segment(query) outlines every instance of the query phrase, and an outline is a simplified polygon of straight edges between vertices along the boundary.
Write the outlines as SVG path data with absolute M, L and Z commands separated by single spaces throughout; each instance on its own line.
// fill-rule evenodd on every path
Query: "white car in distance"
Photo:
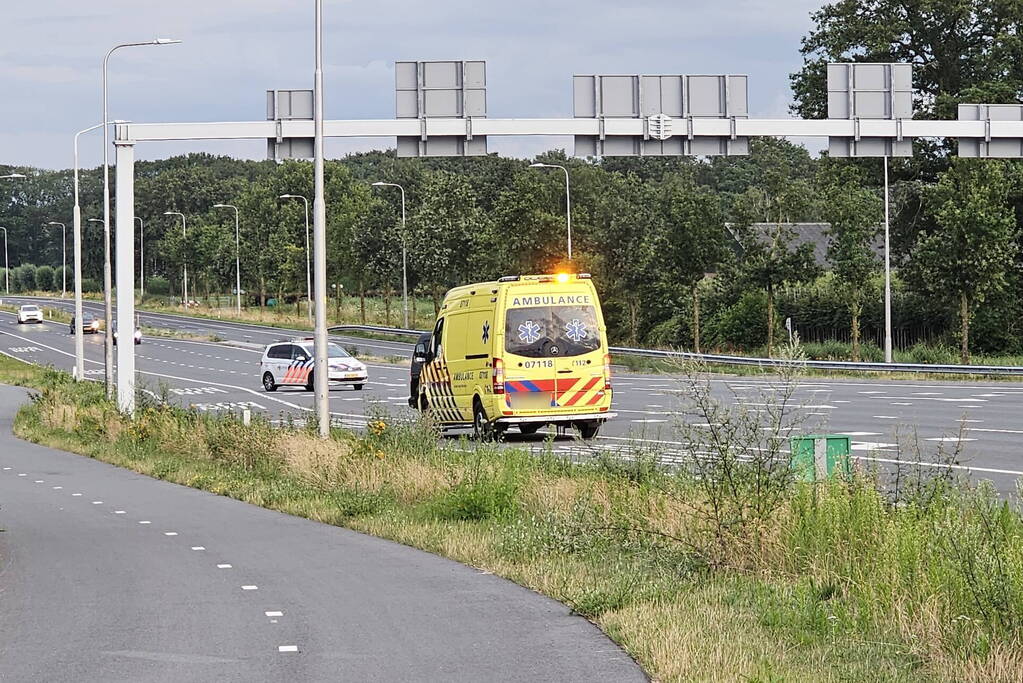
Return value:
M 281 386 L 300 386 L 311 392 L 314 387 L 313 373 L 314 367 L 314 344 L 312 339 L 302 339 L 292 341 L 269 344 L 264 351 L 261 362 L 261 381 L 265 391 L 272 392 Z M 367 380 L 368 374 L 366 366 L 336 343 L 328 343 L 328 382 L 351 385 L 355 390 L 362 390 Z
M 28 304 L 20 306 L 17 316 L 17 324 L 23 324 L 31 322 L 36 323 L 42 323 L 44 319 L 43 313 L 37 305 Z

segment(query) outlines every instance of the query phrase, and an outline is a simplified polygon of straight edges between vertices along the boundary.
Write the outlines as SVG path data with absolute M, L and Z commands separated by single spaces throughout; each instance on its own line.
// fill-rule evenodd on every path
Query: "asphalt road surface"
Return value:
M 0 681 L 118 681 L 646 681 L 633 661 L 591 624 L 559 604 L 505 580 L 412 548 L 145 477 L 89 459 L 22 442 L 11 435 L 11 418 L 27 395 L 23 390 L 0 386 L 0 613 Z
M 837 380 L 810 378 L 802 382 L 795 396 L 807 419 L 805 430 L 850 435 L 856 459 L 886 468 L 894 459 L 936 470 L 937 449 L 964 448 L 955 470 L 992 481 L 1001 492 L 1015 492 L 1015 480 L 1023 474 L 1023 382 L 938 382 L 927 380 L 846 379 Z M 200 335 L 212 335 L 242 346 L 147 337 L 137 349 L 138 381 L 151 390 L 206 411 L 251 409 L 269 414 L 273 419 L 305 417 L 312 409 L 312 395 L 299 388 L 283 388 L 270 395 L 260 388 L 259 360 L 263 344 L 309 333 L 248 324 L 201 319 L 170 314 L 140 312 L 141 325 Z M 667 375 L 619 372 L 614 376 L 614 410 L 619 417 L 604 426 L 595 448 L 617 450 L 637 444 L 658 448 L 666 459 L 688 457 L 687 444 L 681 442 L 675 427 L 684 408 L 678 379 Z M 376 410 L 407 411 L 408 368 L 384 363 L 370 363 L 370 380 L 364 392 L 335 387 L 329 395 L 333 419 L 358 428 Z M 69 369 L 73 363 L 73 337 L 65 324 L 17 325 L 13 314 L 0 312 L 0 351 L 25 360 Z M 711 379 L 715 394 L 729 402 L 744 403 L 750 411 L 769 410 L 778 381 L 769 376 L 720 376 Z M 378 358 L 409 357 L 411 344 L 340 336 L 335 340 Z M 102 335 L 86 336 L 87 375 L 102 378 Z M 568 455 L 589 453 L 590 449 L 566 435 L 555 440 L 555 449 Z M 509 442 L 535 446 L 545 438 L 543 434 L 531 438 L 509 434 Z M 9 297 L 4 303 L 42 302 L 38 299 Z M 102 304 L 86 301 L 86 309 L 101 315 Z M 47 303 L 71 309 L 71 301 Z M 897 450 L 899 442 L 919 445 Z

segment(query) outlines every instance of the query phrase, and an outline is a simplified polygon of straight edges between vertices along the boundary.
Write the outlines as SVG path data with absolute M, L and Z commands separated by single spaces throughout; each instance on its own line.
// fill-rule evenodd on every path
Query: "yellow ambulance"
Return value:
M 472 426 L 478 438 L 494 437 L 514 425 L 522 434 L 532 434 L 545 425 L 574 426 L 585 440 L 595 438 L 602 423 L 616 415 L 611 412 L 612 395 L 609 357 L 605 327 L 598 298 L 589 274 L 507 276 L 498 280 L 459 287 L 448 291 L 431 336 L 417 347 L 413 360 L 413 375 L 419 370 L 419 382 L 411 404 L 434 417 L 442 427 Z

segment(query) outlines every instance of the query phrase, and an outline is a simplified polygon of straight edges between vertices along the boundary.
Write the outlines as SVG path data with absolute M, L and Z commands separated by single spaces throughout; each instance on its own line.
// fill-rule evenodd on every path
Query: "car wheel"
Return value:
M 601 425 L 601 423 L 597 421 L 589 421 L 587 422 L 581 422 L 576 425 L 578 428 L 582 439 L 587 440 L 592 440 L 598 435 Z
M 307 378 L 307 382 L 305 386 L 305 391 L 314 391 L 315 386 L 314 383 L 314 375 L 311 371 Z
M 359 391 L 363 390 L 364 386 L 364 385 L 360 383 L 361 384 L 354 384 L 353 387 L 354 390 Z
M 521 434 L 526 435 L 532 435 L 536 433 L 543 425 L 540 423 L 520 423 L 519 426 L 519 430 Z
M 271 373 L 266 371 L 263 376 L 262 381 L 263 387 L 266 392 L 273 392 L 277 390 L 277 386 Z

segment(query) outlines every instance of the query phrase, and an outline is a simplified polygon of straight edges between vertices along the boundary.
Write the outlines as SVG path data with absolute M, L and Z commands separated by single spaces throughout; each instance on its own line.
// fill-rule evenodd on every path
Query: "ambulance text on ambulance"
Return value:
M 513 307 L 526 306 L 574 305 L 591 305 L 591 298 L 589 295 L 563 295 L 559 296 L 536 296 L 514 297 L 512 304 Z

